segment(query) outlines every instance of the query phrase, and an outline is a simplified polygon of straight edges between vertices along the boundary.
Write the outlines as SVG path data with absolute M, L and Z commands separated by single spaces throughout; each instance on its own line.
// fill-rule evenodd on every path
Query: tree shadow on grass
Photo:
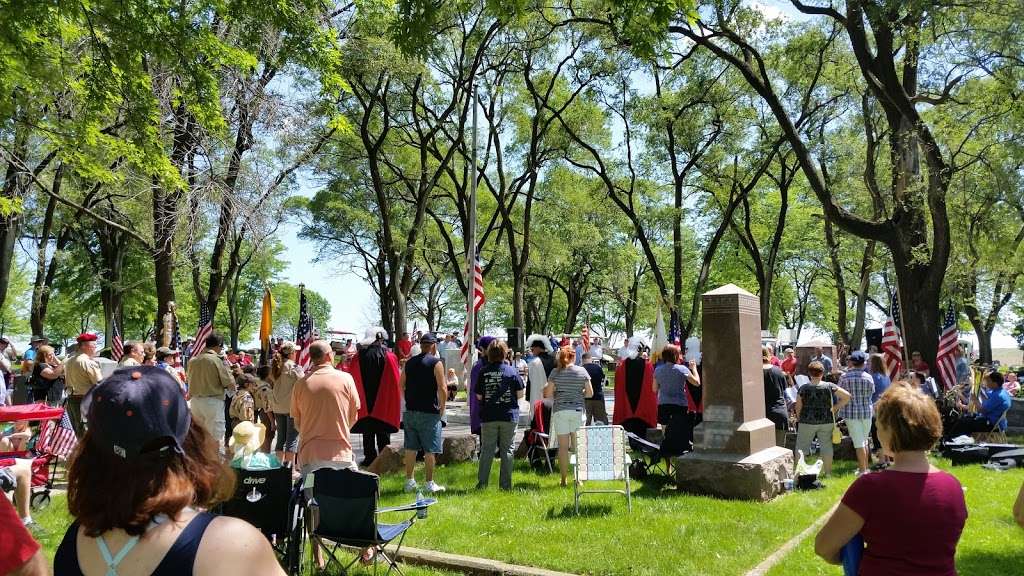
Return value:
M 1009 545 L 1010 549 L 997 551 L 987 550 L 965 550 L 957 554 L 957 569 L 960 574 L 1008 575 L 1024 574 L 1024 555 L 1017 546 Z
M 606 516 L 612 514 L 612 507 L 605 504 L 585 504 L 580 504 L 578 514 L 575 510 L 573 505 L 566 505 L 561 510 L 557 510 L 553 507 L 548 510 L 546 517 L 547 520 L 574 518 Z

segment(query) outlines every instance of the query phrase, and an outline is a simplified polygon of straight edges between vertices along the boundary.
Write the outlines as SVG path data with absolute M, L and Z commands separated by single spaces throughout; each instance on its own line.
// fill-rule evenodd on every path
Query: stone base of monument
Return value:
M 442 465 L 472 460 L 479 450 L 477 436 L 470 434 L 446 436 L 443 441 L 442 453 L 437 456 L 437 464 Z
M 782 481 L 792 478 L 794 466 L 793 452 L 777 445 L 744 457 L 739 455 L 708 452 L 693 452 L 672 459 L 677 484 L 683 491 L 729 499 L 767 501 L 779 495 L 783 490 Z
M 365 470 L 381 476 L 398 472 L 404 469 L 403 459 L 404 455 L 404 451 L 400 445 L 391 445 L 383 447 L 383 449 L 374 460 Z

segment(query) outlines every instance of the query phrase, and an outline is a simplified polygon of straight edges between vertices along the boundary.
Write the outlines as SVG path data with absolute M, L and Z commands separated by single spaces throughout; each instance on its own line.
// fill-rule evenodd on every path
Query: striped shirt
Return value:
M 582 411 L 584 407 L 584 395 L 586 383 L 589 382 L 589 375 L 585 369 L 579 366 L 571 365 L 563 369 L 555 368 L 548 377 L 554 384 L 552 413 L 564 410 L 573 410 Z
M 839 381 L 839 386 L 851 394 L 851 400 L 843 408 L 840 413 L 843 418 L 850 419 L 872 419 L 873 412 L 872 397 L 874 393 L 874 382 L 870 374 L 860 369 L 852 369 L 843 374 Z

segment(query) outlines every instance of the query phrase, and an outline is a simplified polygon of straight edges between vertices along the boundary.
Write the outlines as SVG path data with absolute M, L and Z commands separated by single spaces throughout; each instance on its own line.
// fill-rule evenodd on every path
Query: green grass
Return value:
M 853 480 L 851 463 L 839 462 L 824 490 L 791 493 L 765 504 L 724 500 L 681 494 L 657 479 L 634 483 L 633 512 L 628 514 L 624 497 L 611 494 L 584 495 L 580 517 L 573 515 L 571 488 L 559 488 L 557 475 L 538 475 L 519 462 L 514 477 L 515 490 L 507 494 L 496 489 L 497 461 L 490 488 L 482 492 L 472 489 L 476 481 L 476 464 L 464 464 L 438 468 L 437 480 L 449 487 L 426 520 L 418 522 L 408 534 L 406 545 L 581 574 L 672 574 L 735 575 L 745 573 L 809 525 L 836 502 Z M 974 466 L 951 468 L 945 460 L 936 463 L 954 473 L 967 488 L 969 519 L 958 548 L 957 564 L 961 574 L 1024 574 L 1024 541 L 1011 516 L 1011 505 L 1024 478 L 1024 470 L 997 473 Z M 827 565 L 813 555 L 813 534 L 769 573 L 773 575 L 838 575 L 842 569 Z M 51 535 L 40 540 L 51 557 L 70 521 L 64 495 L 56 495 L 50 509 L 33 514 Z M 413 497 L 401 492 L 403 478 L 389 475 L 382 483 L 382 506 L 408 503 Z M 413 576 L 439 576 L 447 572 L 411 567 L 406 572 Z
M 999 575 L 1024 574 L 1024 535 L 1012 518 L 1012 505 L 1024 478 L 1024 470 L 997 472 L 986 470 L 977 465 L 952 467 L 948 460 L 938 459 L 935 464 L 955 475 L 966 488 L 965 494 L 968 511 L 968 520 L 958 546 L 956 559 L 958 572 L 964 575 Z M 841 567 L 828 565 L 813 553 L 813 534 L 769 572 L 769 576 L 809 575 L 842 575 Z
M 852 477 L 828 480 L 826 490 L 789 494 L 764 505 L 681 494 L 656 480 L 634 483 L 633 514 L 627 513 L 625 498 L 618 495 L 584 495 L 580 517 L 574 516 L 572 488 L 559 488 L 557 475 L 536 475 L 521 464 L 515 472 L 513 493 L 502 493 L 494 487 L 498 479 L 492 478 L 492 487 L 483 493 L 467 488 L 475 485 L 476 465 L 449 466 L 439 469 L 438 480 L 449 488 L 431 510 L 429 518 L 410 531 L 406 543 L 417 547 L 488 558 L 580 574 L 627 574 L 636 575 L 685 574 L 734 575 L 748 570 L 812 522 L 842 494 Z M 402 478 L 390 477 L 384 481 L 382 501 L 386 506 L 407 502 L 410 496 L 401 494 Z M 837 470 L 848 471 L 850 466 L 839 464 Z

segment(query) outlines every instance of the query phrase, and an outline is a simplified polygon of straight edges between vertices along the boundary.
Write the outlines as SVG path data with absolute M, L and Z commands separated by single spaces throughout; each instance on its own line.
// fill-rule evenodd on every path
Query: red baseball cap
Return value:
M 86 332 L 79 335 L 76 339 L 77 343 L 89 342 L 93 342 L 97 341 L 97 335 L 95 334 Z

